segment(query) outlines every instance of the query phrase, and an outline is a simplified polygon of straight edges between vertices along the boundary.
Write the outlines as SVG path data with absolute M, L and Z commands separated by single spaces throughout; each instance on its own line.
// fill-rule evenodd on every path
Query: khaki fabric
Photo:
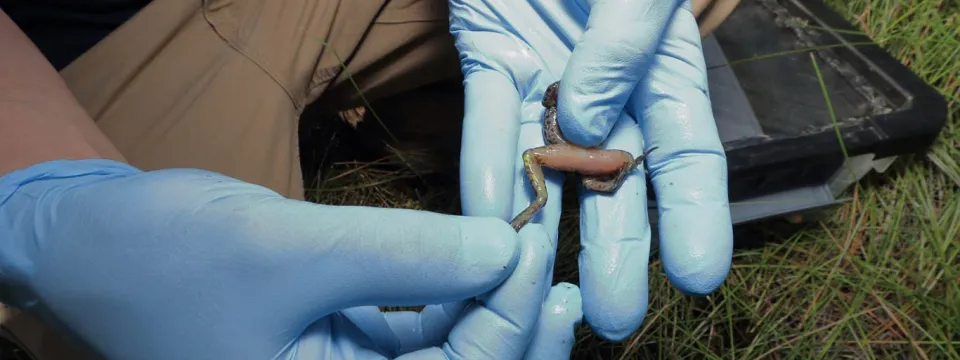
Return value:
M 304 191 L 298 152 L 298 122 L 305 107 L 314 102 L 322 109 L 330 112 L 356 107 L 360 102 L 356 85 L 371 102 L 460 75 L 459 61 L 448 26 L 448 6 L 445 0 L 156 0 L 61 72 L 62 77 L 97 124 L 131 164 L 143 170 L 187 167 L 214 171 L 269 188 L 289 198 L 303 199 Z M 27 313 L 18 313 L 4 323 L 4 336 L 26 346 L 39 360 L 96 359 L 94 355 L 80 351 Z
M 297 123 L 305 105 L 318 100 L 321 107 L 336 110 L 356 107 L 356 90 L 346 74 L 350 74 L 370 101 L 415 88 L 445 78 L 459 76 L 459 63 L 447 22 L 447 3 L 442 0 L 282 0 L 156 0 L 122 27 L 61 72 L 70 87 L 100 127 L 132 165 L 147 170 L 177 167 L 202 168 L 265 186 L 291 198 L 303 198 L 302 183 L 297 152 Z
M 692 0 L 692 6 L 693 12 L 697 20 L 701 36 L 705 37 L 711 34 L 729 17 L 739 4 L 741 0 Z

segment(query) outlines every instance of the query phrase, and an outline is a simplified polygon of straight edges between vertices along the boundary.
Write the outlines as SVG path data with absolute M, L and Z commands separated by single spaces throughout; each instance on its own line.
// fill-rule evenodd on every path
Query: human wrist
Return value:
M 7 154 L 0 159 L 0 177 L 15 171 L 27 168 L 34 165 L 53 160 L 74 160 L 104 158 L 82 135 L 79 130 L 74 127 L 59 121 L 49 121 L 42 112 L 33 109 L 26 106 L 0 101 L 0 106 L 5 111 L 0 117 L 0 153 Z
M 96 125 L 84 108 L 80 105 L 58 73 L 14 22 L 0 8 L 0 43 L 5 47 L 0 53 L 0 98 L 0 155 L 0 176 L 46 161 L 65 159 L 70 160 L 102 158 L 123 161 L 123 157 Z

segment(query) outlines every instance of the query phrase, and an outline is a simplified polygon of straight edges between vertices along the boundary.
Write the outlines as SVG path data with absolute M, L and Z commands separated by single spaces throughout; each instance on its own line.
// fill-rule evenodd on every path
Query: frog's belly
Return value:
M 535 154 L 539 163 L 550 168 L 561 171 L 573 172 L 588 176 L 601 176 L 616 173 L 633 161 L 632 155 L 626 151 L 618 150 L 588 149 L 568 144 L 556 144 L 541 148 Z

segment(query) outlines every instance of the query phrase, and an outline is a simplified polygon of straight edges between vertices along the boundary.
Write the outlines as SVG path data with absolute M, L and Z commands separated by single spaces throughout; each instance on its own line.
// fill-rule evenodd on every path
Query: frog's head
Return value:
M 545 91 L 542 101 L 543 106 L 549 108 L 556 107 L 560 82 L 558 81 L 549 85 Z

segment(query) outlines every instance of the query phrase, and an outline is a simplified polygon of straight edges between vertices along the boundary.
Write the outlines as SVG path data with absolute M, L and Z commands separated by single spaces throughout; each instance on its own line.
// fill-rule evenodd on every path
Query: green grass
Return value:
M 960 115 L 960 40 L 960 4 L 943 1 L 913 1 L 873 0 L 828 0 L 829 4 L 943 94 L 950 103 L 950 119 L 937 143 L 926 155 L 902 159 L 886 174 L 870 176 L 850 191 L 852 202 L 799 226 L 775 221 L 749 227 L 749 233 L 765 240 L 762 246 L 736 250 L 732 269 L 724 286 L 707 298 L 686 298 L 670 285 L 655 254 L 650 267 L 650 302 L 647 318 L 640 330 L 626 341 L 615 345 L 598 340 L 585 326 L 578 330 L 575 359 L 638 358 L 767 358 L 960 359 Z M 365 154 L 364 161 L 337 162 L 331 146 L 320 151 L 325 160 L 312 200 L 324 203 L 427 209 L 440 212 L 459 213 L 455 178 L 431 177 L 430 187 L 410 186 L 426 181 L 393 154 Z M 575 200 L 565 205 L 556 280 L 577 282 L 578 221 Z M 353 142 L 351 129 L 341 129 L 322 133 L 332 144 Z M 409 148 L 405 159 L 417 158 Z

